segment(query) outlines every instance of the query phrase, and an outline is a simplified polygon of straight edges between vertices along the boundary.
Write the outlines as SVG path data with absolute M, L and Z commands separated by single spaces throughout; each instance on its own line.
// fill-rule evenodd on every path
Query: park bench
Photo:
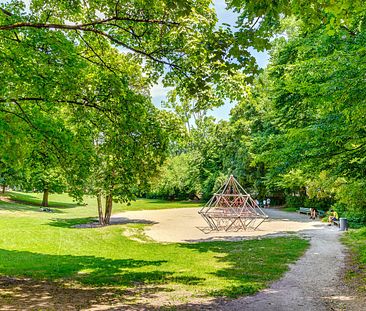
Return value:
M 303 214 L 310 215 L 310 208 L 300 207 L 298 211 L 299 214 Z M 323 217 L 325 215 L 325 211 L 321 210 L 317 210 L 317 216 L 319 217 Z
M 310 215 L 310 208 L 300 207 L 298 211 L 299 214 L 303 214 Z

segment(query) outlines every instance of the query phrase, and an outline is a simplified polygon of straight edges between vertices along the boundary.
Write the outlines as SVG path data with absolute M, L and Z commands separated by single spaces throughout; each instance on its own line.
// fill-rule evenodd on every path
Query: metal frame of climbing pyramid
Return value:
M 258 205 L 242 187 L 232 174 L 228 179 L 216 193 L 212 197 L 202 209 L 198 212 L 208 224 L 207 232 L 214 231 L 227 231 L 252 230 L 256 230 L 268 217 Z

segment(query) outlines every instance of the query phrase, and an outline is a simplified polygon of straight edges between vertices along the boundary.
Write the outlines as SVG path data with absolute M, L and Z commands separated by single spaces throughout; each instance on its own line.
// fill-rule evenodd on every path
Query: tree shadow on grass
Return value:
M 53 309 L 66 310 L 78 310 L 95 304 L 108 305 L 121 303 L 126 304 L 135 304 L 134 300 L 143 298 L 146 302 L 165 292 L 173 291 L 167 284 L 186 284 L 193 285 L 198 284 L 203 280 L 196 277 L 184 276 L 158 268 L 168 261 L 164 260 L 111 259 L 93 256 L 54 255 L 0 249 L 0 276 L 0 302 L 0 308 L 6 306 L 10 310 L 14 310 L 10 306 L 16 305 L 19 310 Z
M 77 283 L 92 286 L 107 286 L 128 287 L 146 284 L 165 284 L 170 282 L 184 284 L 197 284 L 202 280 L 195 277 L 182 276 L 177 275 L 173 272 L 160 269 L 154 269 L 154 267 L 158 267 L 167 262 L 166 260 L 157 260 L 115 259 L 111 259 L 102 257 L 90 256 L 56 255 L 42 254 L 25 251 L 5 250 L 0 248 L 0 275 L 7 275 L 19 277 L 27 277 L 52 281 L 61 280 L 75 280 Z M 135 270 L 145 267 L 149 267 L 148 271 Z
M 87 225 L 89 225 L 84 227 L 86 228 L 90 228 L 97 227 L 98 225 L 98 221 L 96 217 L 86 217 L 82 218 L 55 218 L 51 219 L 51 223 L 46 224 L 54 227 L 69 228 L 77 228 L 78 226 Z
M 26 205 L 30 205 L 39 207 L 42 203 L 42 199 L 39 198 L 33 195 L 28 193 L 10 192 L 6 194 L 8 195 L 7 196 L 16 203 L 18 203 Z M 49 201 L 49 208 L 54 209 L 52 208 L 65 209 L 74 208 L 80 206 L 80 204 L 74 203 L 69 203 L 54 201 L 50 200 L 52 201 Z
M 48 225 L 56 227 L 69 228 L 93 228 L 100 227 L 97 217 L 85 217 L 83 218 L 69 218 L 71 219 L 63 218 L 57 218 L 51 219 L 51 221 Z M 131 219 L 124 217 L 120 217 L 116 218 L 112 218 L 109 226 L 125 224 L 143 224 L 148 225 L 157 224 L 157 222 L 152 221 L 144 219 Z
M 289 264 L 297 260 L 304 252 L 309 244 L 308 241 L 295 237 L 280 237 L 278 238 L 269 238 L 257 240 L 249 240 L 237 242 L 222 242 L 224 241 L 213 242 L 191 243 L 193 244 L 181 243 L 181 247 L 192 249 L 198 252 L 211 252 L 216 253 L 216 260 L 225 263 L 226 267 L 218 270 L 213 274 L 228 281 L 229 286 L 209 292 L 212 297 L 226 297 L 235 298 L 240 296 L 253 294 L 266 287 L 272 282 L 279 279 L 287 270 Z
M 42 213 L 46 214 L 46 212 L 42 212 L 42 211 L 39 206 L 33 205 L 28 204 L 30 203 L 24 203 L 16 201 L 7 202 L 1 201 L 0 202 L 0 211 L 15 212 L 35 212 Z M 51 208 L 52 212 L 47 212 L 47 214 L 53 214 L 51 213 L 60 214 L 64 213 L 63 211 L 59 209 Z
M 164 293 L 171 290 L 167 284 L 182 284 L 197 285 L 204 281 L 200 278 L 181 275 L 172 271 L 165 270 L 160 266 L 167 262 L 163 260 L 112 259 L 90 256 L 54 255 L 42 254 L 23 251 L 15 251 L 0 249 L 0 275 L 6 275 L 18 278 L 33 278 L 24 282 L 31 282 L 31 286 L 36 293 L 31 303 L 37 303 L 38 308 L 48 308 L 64 300 L 58 296 L 79 297 L 70 301 L 59 309 L 64 310 L 78 310 L 95 304 L 112 306 L 108 310 L 219 310 L 220 305 L 228 298 L 233 298 L 254 293 L 267 286 L 270 282 L 280 278 L 286 270 L 289 263 L 297 259 L 303 252 L 307 245 L 307 241 L 291 237 L 282 238 L 255 240 L 236 242 L 218 242 L 187 244 L 179 245 L 199 253 L 205 252 L 212 253 L 216 260 L 225 264 L 212 274 L 224 280 L 228 285 L 221 289 L 207 293 L 212 297 L 212 301 L 204 304 L 196 301 L 166 303 L 163 301 L 159 307 L 154 306 L 152 301 Z M 33 289 L 25 288 L 22 294 L 17 293 L 19 286 L 11 285 L 7 304 L 12 299 L 19 300 L 25 302 L 30 296 L 29 292 Z M 52 290 L 48 289 L 42 294 L 43 283 L 52 285 Z M 2 286 L 0 281 L 0 306 L 6 305 L 1 302 L 3 298 L 1 291 Z M 46 305 L 38 305 L 43 301 L 47 301 Z M 76 282 L 79 286 L 72 286 Z M 120 304 L 124 306 L 115 307 Z M 56 295 L 58 291 L 62 293 Z

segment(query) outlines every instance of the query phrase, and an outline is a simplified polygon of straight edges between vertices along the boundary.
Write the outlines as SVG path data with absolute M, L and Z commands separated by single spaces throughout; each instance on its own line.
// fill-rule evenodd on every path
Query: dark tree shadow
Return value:
M 96 217 L 84 217 L 82 218 L 69 218 L 71 219 L 63 218 L 53 218 L 47 225 L 55 227 L 68 228 L 73 228 L 77 227 L 81 225 L 89 225 L 89 227 L 97 227 L 98 225 L 98 221 Z M 84 227 L 87 228 L 87 226 Z
M 195 277 L 175 275 L 175 272 L 158 269 L 166 260 L 111 259 L 93 256 L 52 255 L 35 253 L 24 251 L 15 251 L 0 249 L 0 276 L 0 302 L 0 309 L 5 306 L 10 310 L 19 310 L 10 307 L 15 305 L 21 310 L 42 310 L 46 309 L 73 310 L 78 310 L 95 304 L 110 305 L 114 304 L 133 305 L 133 310 L 140 307 L 135 300 L 142 298 L 149 300 L 164 292 L 174 291 L 166 284 L 183 284 L 196 285 L 204 280 Z M 137 268 L 149 267 L 147 271 L 136 271 Z M 130 308 L 120 308 L 125 311 Z
M 0 201 L 0 210 L 11 212 L 20 212 L 18 211 L 25 212 L 32 212 L 52 214 L 53 213 L 57 214 L 61 214 L 65 212 L 57 208 L 51 208 L 52 212 L 44 212 L 41 210 L 39 205 L 32 205 L 26 202 L 24 203 L 18 201 L 14 201 L 8 202 Z
M 50 220 L 52 221 L 46 225 L 57 227 L 68 228 L 91 228 L 100 227 L 97 217 L 86 217 L 84 218 L 72 218 L 68 219 L 62 218 L 56 218 Z M 127 224 L 144 224 L 148 225 L 157 224 L 158 222 L 142 219 L 131 219 L 124 217 L 120 217 L 116 218 L 112 218 L 110 226 L 116 225 Z
M 26 251 L 17 251 L 0 249 L 0 274 L 21 277 L 26 277 L 39 278 L 52 281 L 63 279 L 67 280 L 71 279 L 76 281 L 81 284 L 86 284 L 92 286 L 124 286 L 129 287 L 144 284 L 165 284 L 170 282 L 184 284 L 198 284 L 202 279 L 194 277 L 175 275 L 174 271 L 154 270 L 154 267 L 158 267 L 167 262 L 166 260 L 157 260 L 153 261 L 130 259 L 110 259 L 101 257 L 89 256 L 57 255 L 53 255 L 34 253 Z M 133 271 L 134 268 L 149 267 L 149 271 Z
M 147 300 L 155 297 L 156 293 L 161 292 L 169 292 L 173 290 L 157 286 L 152 286 L 134 289 L 134 290 L 103 287 L 94 288 L 90 287 L 74 287 L 66 286 L 60 282 L 44 280 L 35 280 L 26 278 L 0 277 L 0 310 L 27 310 L 31 311 L 38 310 L 82 310 L 91 308 L 98 311 L 101 306 L 103 310 L 140 310 L 155 309 L 154 307 L 149 308 L 148 304 L 142 304 L 136 303 L 136 296 L 143 297 Z
M 142 272 L 130 271 L 134 268 L 140 268 L 146 266 L 153 268 L 167 262 L 164 260 L 152 261 L 129 259 L 110 259 L 101 257 L 89 256 L 55 255 L 42 254 L 25 251 L 17 251 L 0 249 L 0 274 L 22 277 L 27 277 L 40 278 L 49 280 L 68 279 L 73 279 L 80 283 L 95 286 L 113 285 L 120 286 L 129 286 L 133 285 L 137 282 L 143 283 L 162 282 L 173 274 L 168 271 L 158 271 Z
M 7 196 L 16 203 L 27 205 L 37 206 L 37 207 L 41 206 L 42 201 L 43 200 L 31 194 L 27 193 L 19 193 L 9 192 L 8 191 Z M 49 208 L 67 209 L 74 208 L 80 206 L 80 204 L 74 203 L 67 203 L 49 200 Z

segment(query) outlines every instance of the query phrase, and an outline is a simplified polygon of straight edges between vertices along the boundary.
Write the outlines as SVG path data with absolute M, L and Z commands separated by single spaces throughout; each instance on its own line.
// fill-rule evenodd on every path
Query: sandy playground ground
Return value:
M 251 230 L 234 232 L 225 232 L 225 231 L 205 233 L 203 229 L 208 227 L 203 218 L 198 214 L 199 208 L 182 208 L 178 209 L 156 210 L 148 210 L 127 212 L 116 214 L 112 217 L 112 223 L 142 223 L 149 224 L 145 230 L 145 234 L 150 238 L 159 242 L 191 242 L 221 240 L 234 240 L 262 236 L 275 235 L 314 229 L 322 229 L 326 224 L 322 223 L 318 220 L 311 220 L 308 216 L 296 213 L 284 212 L 274 208 L 264 209 L 265 213 L 269 216 L 269 219 L 262 223 L 256 231 Z

